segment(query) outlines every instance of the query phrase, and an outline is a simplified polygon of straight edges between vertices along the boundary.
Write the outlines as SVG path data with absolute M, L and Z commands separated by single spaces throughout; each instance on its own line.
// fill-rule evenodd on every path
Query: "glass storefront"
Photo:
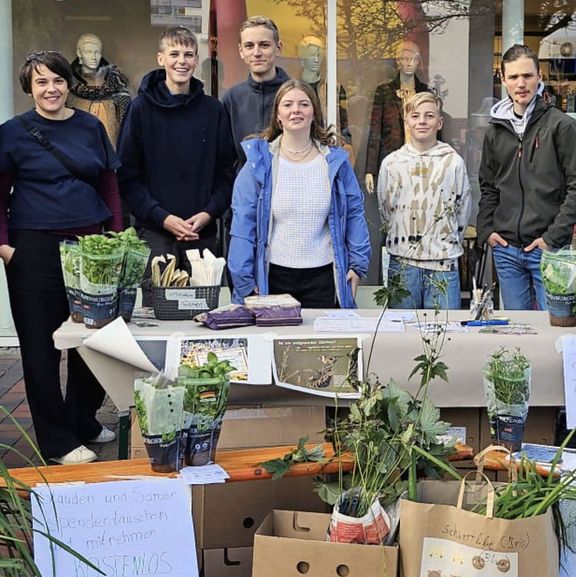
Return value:
M 102 56 L 127 75 L 130 94 L 135 95 L 142 76 L 156 65 L 157 38 L 163 27 L 180 23 L 194 28 L 200 38 L 200 63 L 197 74 L 203 78 L 206 91 L 220 97 L 225 89 L 245 79 L 247 71 L 238 54 L 238 28 L 249 15 L 262 14 L 273 18 L 279 27 L 283 48 L 278 64 L 291 76 L 314 82 L 325 107 L 330 103 L 329 118 L 334 119 L 350 144 L 359 181 L 366 183 L 366 174 L 376 178 L 382 151 L 402 145 L 401 98 L 408 91 L 432 90 L 444 99 L 446 120 L 441 138 L 456 148 L 467 162 L 475 200 L 479 197 L 477 178 L 483 132 L 489 118 L 490 105 L 502 95 L 498 64 L 503 51 L 512 39 L 522 39 L 541 55 L 544 78 L 559 107 L 568 112 L 576 111 L 576 0 L 545 2 L 538 0 L 402 0 L 126 0 L 17 0 L 12 3 L 14 113 L 22 112 L 30 106 L 30 99 L 21 93 L 16 78 L 20 64 L 31 50 L 59 49 L 71 60 L 77 57 L 77 40 L 86 32 L 100 38 Z M 367 282 L 377 284 L 380 223 L 375 194 L 366 194 L 366 205 L 375 255 Z M 505 18 L 524 6 L 524 23 Z M 336 22 L 335 46 L 329 40 L 328 22 Z

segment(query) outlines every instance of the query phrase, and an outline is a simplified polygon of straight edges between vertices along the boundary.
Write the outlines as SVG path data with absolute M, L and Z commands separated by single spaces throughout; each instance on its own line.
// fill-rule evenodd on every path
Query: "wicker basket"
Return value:
M 153 287 L 153 307 L 156 318 L 160 320 L 188 320 L 200 313 L 212 310 L 218 307 L 219 300 L 220 286 L 206 286 L 184 287 L 180 288 L 172 287 Z

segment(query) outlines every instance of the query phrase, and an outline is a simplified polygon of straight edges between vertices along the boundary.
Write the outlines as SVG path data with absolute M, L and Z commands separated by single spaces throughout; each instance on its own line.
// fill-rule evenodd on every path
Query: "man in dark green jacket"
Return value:
M 540 261 L 543 249 L 557 248 L 570 243 L 576 218 L 576 121 L 549 104 L 544 98 L 538 59 L 535 53 L 525 45 L 514 45 L 504 54 L 501 65 L 503 83 L 509 96 L 494 105 L 491 111 L 492 120 L 485 136 L 479 176 L 481 193 L 480 206 L 477 223 L 479 242 L 486 242 L 492 249 L 504 306 L 506 310 L 547 309 L 546 296 L 540 272 Z

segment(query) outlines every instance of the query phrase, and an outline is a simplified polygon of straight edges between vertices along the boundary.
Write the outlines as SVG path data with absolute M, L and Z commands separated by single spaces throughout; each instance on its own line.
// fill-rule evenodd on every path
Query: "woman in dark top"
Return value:
M 85 446 L 84 442 L 108 442 L 116 436 L 97 421 L 95 415 L 104 398 L 103 389 L 75 350 L 68 351 L 68 374 L 65 397 L 62 392 L 60 380 L 60 351 L 55 349 L 51 334 L 67 319 L 69 313 L 59 256 L 59 241 L 109 230 L 122 230 L 121 208 L 115 172 L 119 164 L 101 122 L 91 114 L 65 107 L 72 79 L 72 71 L 66 59 L 59 52 L 46 51 L 30 54 L 19 72 L 22 90 L 33 98 L 35 108 L 0 125 L 0 256 L 5 264 L 12 312 L 19 339 L 26 390 L 38 445 L 44 458 L 63 464 L 85 463 L 96 459 L 96 454 Z M 52 145 L 57 153 L 48 150 Z

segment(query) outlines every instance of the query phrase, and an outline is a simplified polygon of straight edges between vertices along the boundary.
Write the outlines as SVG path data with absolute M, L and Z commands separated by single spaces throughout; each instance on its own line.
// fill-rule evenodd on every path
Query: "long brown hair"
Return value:
M 268 127 L 258 136 L 268 141 L 272 141 L 282 134 L 283 130 L 278 121 L 278 110 L 281 99 L 290 91 L 296 89 L 300 90 L 306 94 L 312 103 L 313 109 L 313 118 L 310 129 L 310 134 L 311 138 L 325 145 L 332 146 L 338 146 L 342 144 L 343 139 L 334 131 L 333 127 L 324 128 L 323 116 L 320 102 L 315 90 L 308 84 L 300 80 L 291 79 L 282 84 L 278 90 L 274 101 L 273 108 Z

